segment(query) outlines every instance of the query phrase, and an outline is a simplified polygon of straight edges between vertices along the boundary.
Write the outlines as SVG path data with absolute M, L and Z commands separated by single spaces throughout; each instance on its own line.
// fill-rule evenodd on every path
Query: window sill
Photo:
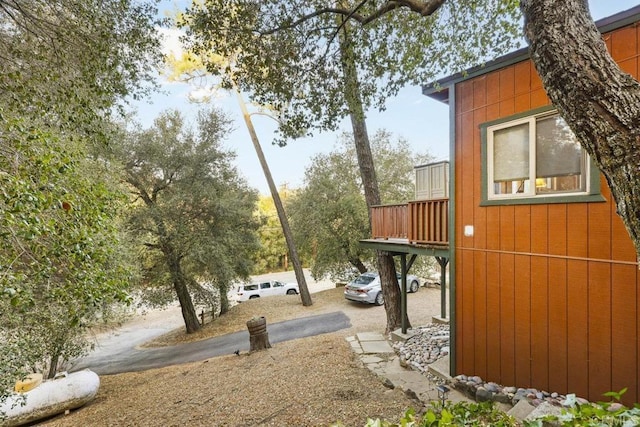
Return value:
M 606 199 L 600 194 L 584 195 L 570 195 L 564 196 L 560 195 L 556 196 L 537 196 L 533 197 L 511 198 L 484 200 L 481 201 L 480 206 L 528 205 L 538 204 L 581 203 L 606 202 Z

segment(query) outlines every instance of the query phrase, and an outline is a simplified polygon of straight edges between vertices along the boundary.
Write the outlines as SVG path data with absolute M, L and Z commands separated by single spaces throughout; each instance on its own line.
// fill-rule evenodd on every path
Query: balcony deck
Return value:
M 444 199 L 410 201 L 405 204 L 401 204 L 374 206 L 371 208 L 372 226 L 372 238 L 360 241 L 364 247 L 398 253 L 422 254 L 448 257 L 449 249 L 448 226 L 448 210 L 449 198 Z

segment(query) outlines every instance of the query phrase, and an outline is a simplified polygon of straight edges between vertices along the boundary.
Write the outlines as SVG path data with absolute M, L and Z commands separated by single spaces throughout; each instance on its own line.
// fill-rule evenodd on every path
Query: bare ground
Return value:
M 157 346 L 203 339 L 246 329 L 246 321 L 255 316 L 265 316 L 268 323 L 342 310 L 351 320 L 351 328 L 328 334 L 274 344 L 271 349 L 250 353 L 213 358 L 198 362 L 133 373 L 102 376 L 100 389 L 95 400 L 70 414 L 49 420 L 44 425 L 51 426 L 326 426 L 339 421 L 346 426 L 363 426 L 368 417 L 395 420 L 408 408 L 419 405 L 400 391 L 385 388 L 381 380 L 364 367 L 344 338 L 358 332 L 371 331 L 383 332 L 386 324 L 384 308 L 353 303 L 344 300 L 341 289 L 332 289 L 313 294 L 314 306 L 302 307 L 299 297 L 288 296 L 264 298 L 241 303 L 196 334 L 186 335 L 182 327 L 147 344 Z M 429 323 L 432 316 L 439 314 L 440 289 L 422 287 L 419 292 L 408 296 L 409 317 L 414 327 Z

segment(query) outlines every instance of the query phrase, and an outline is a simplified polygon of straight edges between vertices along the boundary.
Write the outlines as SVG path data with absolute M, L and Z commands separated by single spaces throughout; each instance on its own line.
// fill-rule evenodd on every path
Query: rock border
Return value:
M 491 401 L 515 406 L 523 399 L 536 408 L 544 403 L 561 408 L 569 408 L 570 404 L 566 396 L 555 392 L 549 392 L 532 388 L 520 388 L 513 386 L 506 386 L 491 382 L 486 382 L 480 377 L 461 374 L 449 380 L 448 385 L 463 393 L 467 397 L 478 402 Z M 441 358 L 449 354 L 450 344 L 449 324 L 432 323 L 412 329 L 412 336 L 404 341 L 395 341 L 392 346 L 399 358 L 402 366 L 418 371 L 432 381 L 439 382 L 429 371 L 429 366 Z M 571 403 L 582 404 L 591 403 L 586 399 L 577 396 Z

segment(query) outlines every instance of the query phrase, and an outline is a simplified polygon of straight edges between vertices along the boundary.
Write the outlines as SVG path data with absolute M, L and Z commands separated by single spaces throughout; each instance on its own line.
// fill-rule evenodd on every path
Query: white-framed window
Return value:
M 590 189 L 590 164 L 589 157 L 563 119 L 554 111 L 548 111 L 486 127 L 487 199 L 492 200 L 579 195 L 589 194 Z

